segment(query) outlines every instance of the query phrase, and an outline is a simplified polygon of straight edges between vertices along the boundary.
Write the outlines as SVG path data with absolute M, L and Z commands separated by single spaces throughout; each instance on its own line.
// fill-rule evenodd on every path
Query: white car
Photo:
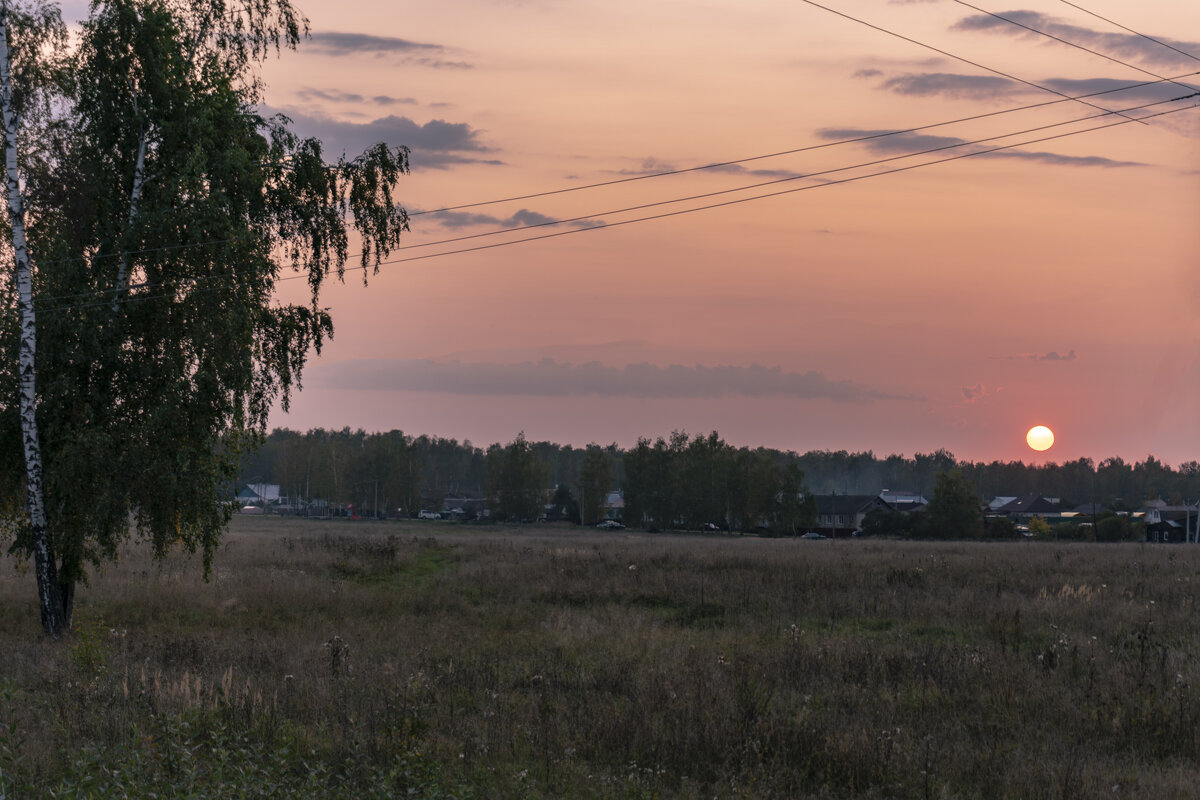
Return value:
M 441 520 L 441 515 L 433 511 L 421 510 L 418 515 L 418 519 L 425 520 Z
M 616 530 L 626 528 L 623 524 L 615 520 L 604 520 L 596 525 L 597 528 L 608 530 Z

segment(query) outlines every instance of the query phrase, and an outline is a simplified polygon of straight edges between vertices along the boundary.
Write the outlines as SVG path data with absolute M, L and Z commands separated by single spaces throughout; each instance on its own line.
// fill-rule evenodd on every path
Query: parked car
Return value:
M 418 519 L 425 520 L 438 520 L 442 518 L 437 512 L 425 510 L 421 510 L 418 515 Z
M 626 528 L 623 524 L 615 520 L 604 520 L 596 525 L 597 528 L 607 530 L 616 530 Z
M 804 534 L 800 537 L 801 539 L 816 540 L 822 540 L 830 538 L 820 533 L 814 532 L 809 532 Z

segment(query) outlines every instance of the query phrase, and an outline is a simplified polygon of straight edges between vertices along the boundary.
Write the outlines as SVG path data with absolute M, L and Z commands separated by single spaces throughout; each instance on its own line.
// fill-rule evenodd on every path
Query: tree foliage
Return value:
M 607 494 L 612 486 L 612 465 L 610 457 L 607 452 L 598 446 L 592 445 L 587 448 L 579 475 L 579 512 L 581 524 L 594 524 L 603 516 L 603 507 Z
M 494 447 L 488 452 L 489 494 L 495 516 L 502 521 L 536 521 L 542 514 L 547 496 L 548 469 L 546 463 L 539 458 L 521 432 L 506 448 Z
M 716 431 L 691 438 L 678 430 L 667 439 L 640 439 L 635 448 L 625 454 L 625 523 L 660 530 L 718 528 L 728 530 L 794 533 L 816 521 L 816 507 L 804 486 L 804 475 L 794 454 L 783 454 L 764 449 L 735 448 L 724 441 Z
M 297 45 L 306 30 L 305 18 L 286 0 L 96 0 L 73 52 L 31 24 L 13 28 L 15 80 L 27 105 L 46 97 L 17 129 L 37 305 L 37 425 L 41 435 L 49 537 L 63 588 L 86 578 L 86 566 L 111 558 L 133 527 L 160 555 L 176 543 L 202 553 L 207 571 L 230 511 L 214 501 L 235 473 L 240 453 L 260 439 L 274 403 L 286 405 L 308 356 L 332 336 L 333 322 L 318 301 L 326 279 L 343 277 L 353 228 L 361 239 L 358 263 L 365 273 L 396 245 L 408 219 L 391 198 L 408 165 L 406 148 L 378 145 L 358 158 L 327 159 L 320 142 L 295 137 L 284 118 L 265 119 L 257 110 L 261 88 L 255 66 L 272 52 Z M 3 286 L 7 306 L 0 338 L 4 431 L 18 430 L 15 365 L 18 336 L 12 283 Z M 293 305 L 274 300 L 276 284 L 293 272 L 308 281 L 309 300 Z M 7 3 L 12 19 L 58 19 L 53 5 Z M 20 451 L 4 441 L 6 466 L 20 475 Z M 33 551 L 32 534 L 17 539 L 16 550 Z
M 949 470 L 938 473 L 932 497 L 924 514 L 926 534 L 934 538 L 955 538 L 974 537 L 980 535 L 983 521 L 979 499 L 969 481 L 958 470 Z

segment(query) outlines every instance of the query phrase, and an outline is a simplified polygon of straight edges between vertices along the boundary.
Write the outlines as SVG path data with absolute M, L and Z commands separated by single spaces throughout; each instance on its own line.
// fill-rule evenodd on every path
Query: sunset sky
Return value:
M 312 38 L 264 68 L 269 109 L 290 115 L 297 130 L 353 154 L 376 140 L 411 146 L 413 167 L 399 198 L 413 216 L 408 245 L 363 286 L 360 274 L 323 295 L 335 319 L 335 340 L 309 365 L 290 412 L 274 414 L 272 426 L 398 429 L 487 444 L 517 435 L 579 445 L 716 429 L 734 445 L 912 454 L 945 447 L 962 459 L 1035 461 L 1155 455 L 1171 464 L 1200 458 L 1200 109 L 1189 95 L 1200 82 L 1200 56 L 1200 4 L 1190 0 L 1137 3 L 1095 0 L 1077 5 L 1165 43 L 1153 43 L 1060 1 L 978 6 L 1124 62 L 1059 43 L 952 1 L 827 0 L 823 5 L 945 51 L 941 54 L 799 0 L 447 0 L 437 3 L 307 0 Z M 447 208 L 734 161 L 715 168 L 441 212 Z M 1043 455 L 1025 446 L 1025 431 L 1035 423 L 1052 427 L 1057 443 Z M 870 174 L 1025 142 L 1022 146 L 872 178 Z M 1173 112 L 1141 124 L 1100 111 L 1146 106 L 1128 117 Z M 652 220 L 637 219 L 731 201 L 745 202 Z M 1062 98 L 1178 78 L 1073 102 Z M 937 127 L 927 126 L 1036 104 L 1040 106 Z M 298 300 L 305 282 L 290 281 L 280 295 Z M 558 220 L 572 221 L 495 235 L 503 229 Z M 922 130 L 842 144 L 844 140 L 916 128 Z M 913 156 L 908 154 L 987 139 L 980 144 Z

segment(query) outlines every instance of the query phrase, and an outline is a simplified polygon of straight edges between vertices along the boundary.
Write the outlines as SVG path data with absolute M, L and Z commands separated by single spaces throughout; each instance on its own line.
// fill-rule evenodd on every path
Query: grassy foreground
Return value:
M 196 561 L 177 555 L 158 565 L 136 549 L 79 592 L 76 636 L 58 644 L 40 638 L 32 578 L 0 560 L 0 798 L 81 797 L 731 798 L 735 797 L 996 798 L 1196 797 L 1200 783 L 1200 547 L 1031 543 L 986 544 L 738 539 L 387 523 L 315 522 L 239 517 L 206 584 Z

